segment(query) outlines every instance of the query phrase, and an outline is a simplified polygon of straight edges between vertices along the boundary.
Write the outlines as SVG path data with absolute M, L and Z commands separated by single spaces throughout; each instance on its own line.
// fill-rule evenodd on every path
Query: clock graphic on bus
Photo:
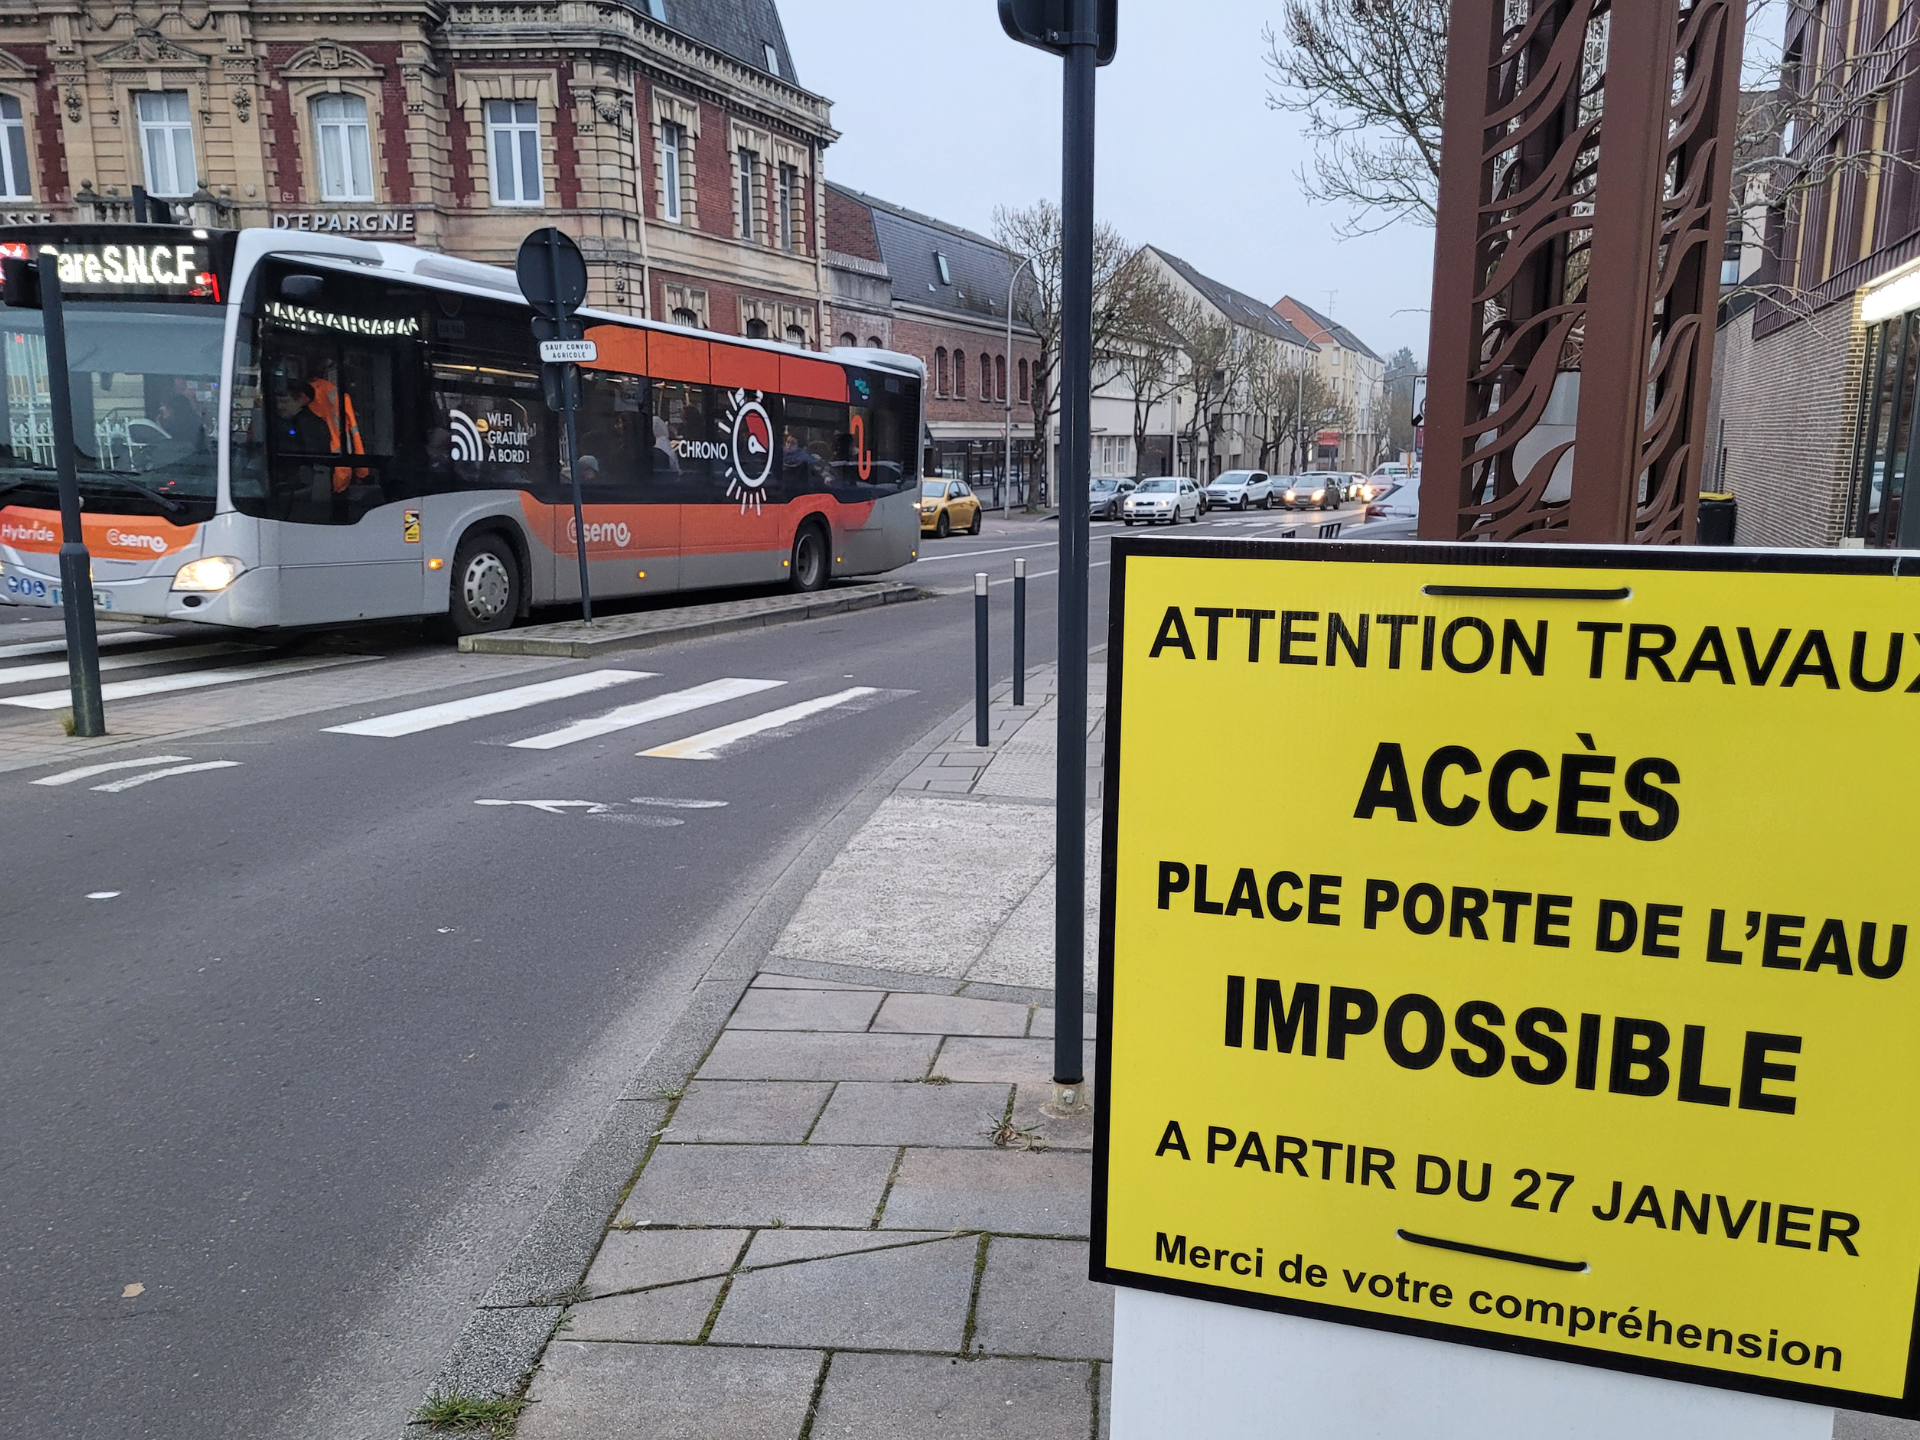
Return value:
M 764 392 L 748 392 L 743 389 L 731 392 L 728 398 L 729 474 L 728 498 L 739 500 L 742 515 L 751 507 L 757 514 L 761 509 L 766 485 L 771 476 L 776 453 L 770 414 L 763 404 Z

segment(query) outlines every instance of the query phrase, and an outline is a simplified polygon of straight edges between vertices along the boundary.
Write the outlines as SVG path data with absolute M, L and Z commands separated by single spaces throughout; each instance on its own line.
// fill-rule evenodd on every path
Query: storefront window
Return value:
M 1916 377 L 1920 370 L 1920 312 L 1911 312 L 1871 327 L 1868 332 L 1849 524 L 1849 534 L 1875 548 L 1893 548 L 1901 544 L 1903 498 L 1913 437 L 1916 405 L 1920 403 Z M 1920 532 L 1908 537 L 1908 544 L 1920 543 Z

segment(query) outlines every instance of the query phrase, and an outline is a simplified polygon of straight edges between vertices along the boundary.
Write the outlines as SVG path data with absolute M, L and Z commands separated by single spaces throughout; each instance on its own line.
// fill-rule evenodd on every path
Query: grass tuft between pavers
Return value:
M 416 1413 L 415 1419 L 437 1433 L 474 1433 L 483 1431 L 502 1440 L 511 1434 L 517 1420 L 530 1402 L 522 1398 L 484 1397 L 465 1394 L 436 1393 L 427 1398 Z

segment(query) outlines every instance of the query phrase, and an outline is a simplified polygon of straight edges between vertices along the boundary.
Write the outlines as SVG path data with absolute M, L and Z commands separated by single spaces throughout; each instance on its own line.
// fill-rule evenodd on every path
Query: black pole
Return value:
M 989 746 L 989 647 L 988 624 L 988 575 L 982 571 L 974 576 L 976 746 Z
M 588 565 L 585 549 L 585 535 L 576 427 L 576 410 L 578 390 L 575 368 L 571 362 L 563 362 L 560 371 L 568 468 L 570 476 L 578 568 L 584 619 L 590 625 L 593 620 Z M 572 339 L 569 311 L 561 298 L 560 249 L 556 233 L 550 231 L 546 238 L 550 262 L 554 302 L 556 338 Z
M 1013 687 L 1013 703 L 1015 707 L 1023 707 L 1025 703 L 1024 679 L 1026 644 L 1026 559 L 1020 557 L 1014 561 L 1014 580 Z
M 76 466 L 76 455 L 62 294 L 57 269 L 57 256 L 43 251 L 38 260 L 55 461 L 62 521 L 62 543 L 59 556 L 68 664 L 73 705 L 74 735 L 89 738 L 105 735 L 90 555 L 84 542 Z
M 1065 64 L 1063 147 L 1062 445 L 1056 488 L 1059 508 L 1058 699 L 1055 930 L 1055 1103 L 1063 1109 L 1078 1109 L 1083 1102 L 1085 811 L 1087 656 L 1088 512 L 1097 0 L 1072 0 L 1070 43 Z

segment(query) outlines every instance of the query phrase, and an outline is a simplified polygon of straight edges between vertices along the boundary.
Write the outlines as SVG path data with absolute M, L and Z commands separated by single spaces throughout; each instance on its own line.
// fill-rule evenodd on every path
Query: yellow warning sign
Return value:
M 1908 1381 L 1920 1274 L 1920 1156 L 1910 1115 L 1920 1087 L 1920 959 L 1906 956 L 1920 908 L 1911 866 L 1920 855 L 1920 577 L 1898 578 L 1895 557 L 1512 550 L 1344 544 L 1251 547 L 1117 540 L 1110 657 L 1095 1237 L 1097 1279 L 1830 1404 L 1917 1415 Z
M 420 512 L 416 510 L 403 510 L 403 538 L 405 543 L 414 544 L 420 543 L 421 533 Z

